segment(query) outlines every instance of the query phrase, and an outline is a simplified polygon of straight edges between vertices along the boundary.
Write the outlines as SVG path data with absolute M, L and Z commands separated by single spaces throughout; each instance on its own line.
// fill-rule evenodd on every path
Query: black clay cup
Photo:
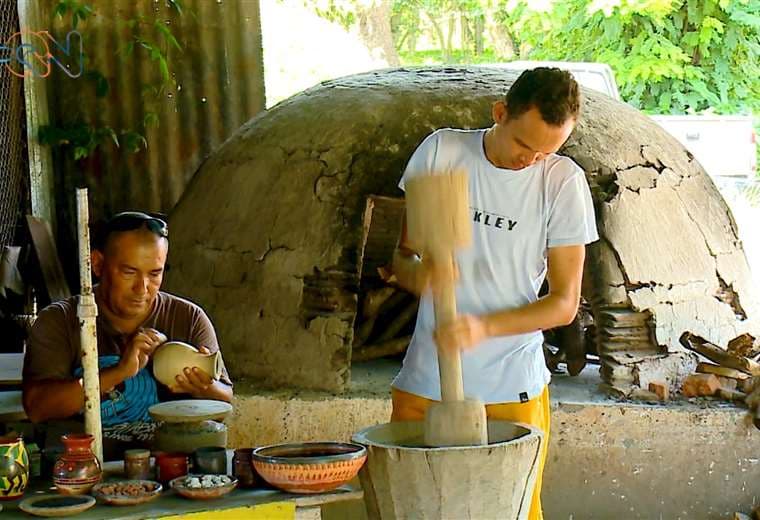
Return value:
M 193 457 L 193 473 L 198 474 L 220 474 L 224 475 L 228 474 L 228 462 L 226 449 L 222 447 L 203 447 L 195 450 Z

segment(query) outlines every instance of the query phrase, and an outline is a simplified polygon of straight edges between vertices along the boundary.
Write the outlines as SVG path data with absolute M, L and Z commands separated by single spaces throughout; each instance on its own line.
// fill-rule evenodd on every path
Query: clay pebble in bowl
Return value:
M 93 497 L 85 495 L 80 495 L 64 496 L 56 494 L 44 494 L 26 498 L 19 503 L 19 509 L 28 514 L 43 517 L 61 517 L 74 515 L 84 511 L 95 505 L 96 501 Z
M 366 460 L 367 456 L 366 448 L 360 444 L 331 442 L 313 442 L 307 443 L 274 445 L 255 449 L 252 454 L 252 464 L 260 476 L 271 485 L 287 492 L 309 494 L 327 492 L 335 489 L 347 483 L 355 477 Z
M 127 480 L 124 481 L 100 483 L 93 488 L 93 494 L 97 499 L 106 504 L 118 506 L 128 506 L 142 504 L 153 500 L 159 496 L 162 490 L 161 484 L 157 482 L 148 480 Z
M 236 478 L 225 475 L 195 475 L 192 474 L 175 478 L 170 483 L 170 487 L 182 496 L 187 498 L 204 500 L 218 498 L 231 492 L 237 487 L 238 481 Z

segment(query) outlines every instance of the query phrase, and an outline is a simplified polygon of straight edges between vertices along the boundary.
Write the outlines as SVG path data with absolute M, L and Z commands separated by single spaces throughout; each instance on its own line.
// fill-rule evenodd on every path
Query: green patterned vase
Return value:
M 23 494 L 29 479 L 29 458 L 23 441 L 21 437 L 10 436 L 12 437 L 0 437 L 0 500 L 14 500 L 20 498 Z

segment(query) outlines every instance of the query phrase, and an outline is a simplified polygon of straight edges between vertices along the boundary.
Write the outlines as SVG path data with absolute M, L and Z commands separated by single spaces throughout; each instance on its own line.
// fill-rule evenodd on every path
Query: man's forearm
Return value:
M 514 335 L 549 329 L 570 324 L 577 314 L 578 300 L 574 301 L 565 296 L 549 294 L 535 302 L 518 308 L 500 311 L 483 316 L 488 337 Z
M 219 400 L 227 402 L 231 402 L 233 395 L 232 387 L 221 381 L 217 380 L 209 387 L 207 397 L 205 398 Z
M 64 419 L 75 415 L 81 412 L 84 406 L 84 392 L 81 379 L 76 380 L 36 381 L 27 384 L 23 391 L 23 405 L 29 419 L 35 423 L 53 419 Z M 109 391 L 126 379 L 120 368 L 117 366 L 104 369 L 100 373 L 100 386 L 101 394 Z

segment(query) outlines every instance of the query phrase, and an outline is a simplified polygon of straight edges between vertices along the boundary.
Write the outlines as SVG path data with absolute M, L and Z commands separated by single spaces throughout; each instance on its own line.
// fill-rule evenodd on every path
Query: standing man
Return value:
M 153 378 L 150 360 L 155 349 L 168 339 L 186 342 L 206 352 L 213 352 L 219 349 L 213 325 L 203 310 L 192 302 L 160 291 L 168 252 L 168 226 L 162 218 L 138 212 L 126 212 L 115 215 L 106 225 L 101 237 L 97 238 L 92 253 L 93 270 L 99 281 L 94 290 L 98 311 L 97 328 L 104 449 L 109 452 L 109 440 L 140 443 L 151 440 L 153 428 L 147 409 L 159 401 L 184 397 L 231 401 L 232 385 L 225 371 L 218 381 L 201 369 L 187 367 L 171 387 L 164 387 Z M 32 422 L 57 421 L 80 416 L 84 405 L 79 327 L 77 312 L 78 296 L 52 303 L 40 313 L 31 332 L 24 361 L 23 378 L 23 406 Z
M 441 399 L 436 344 L 445 349 L 462 349 L 464 395 L 484 401 L 489 418 L 533 424 L 545 433 L 540 463 L 529 519 L 543 519 L 540 498 L 541 484 L 550 428 L 549 373 L 545 366 L 542 348 L 544 330 L 569 324 L 575 317 L 579 303 L 586 245 L 598 239 L 591 195 L 583 170 L 570 159 L 556 154 L 570 136 L 579 116 L 580 98 L 578 85 L 569 73 L 553 68 L 539 68 L 523 72 L 505 96 L 492 107 L 493 127 L 475 130 L 440 129 L 427 137 L 413 153 L 399 185 L 402 189 L 410 178 L 462 170 L 468 173 L 473 235 L 472 247 L 458 254 L 457 320 L 440 327 L 435 324 L 431 291 L 437 279 L 435 266 L 419 256 L 408 242 L 404 221 L 392 268 L 400 286 L 422 296 L 414 334 L 400 373 L 392 383 L 393 421 L 423 420 L 428 405 Z M 544 278 L 549 282 L 549 293 L 540 299 L 538 295 Z

